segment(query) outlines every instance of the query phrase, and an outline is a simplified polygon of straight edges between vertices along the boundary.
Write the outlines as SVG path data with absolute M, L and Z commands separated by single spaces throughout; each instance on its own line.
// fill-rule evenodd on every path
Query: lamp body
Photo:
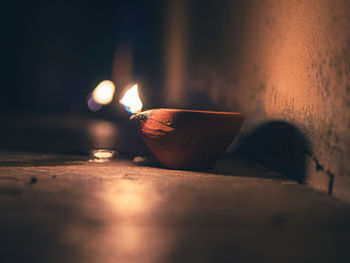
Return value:
M 239 113 L 189 110 L 173 109 L 155 109 L 142 112 L 131 117 L 139 122 L 139 133 L 146 144 L 152 152 L 164 167 L 175 169 L 182 169 L 199 170 L 211 168 L 220 155 L 221 155 L 233 140 L 239 131 L 244 121 L 244 116 Z

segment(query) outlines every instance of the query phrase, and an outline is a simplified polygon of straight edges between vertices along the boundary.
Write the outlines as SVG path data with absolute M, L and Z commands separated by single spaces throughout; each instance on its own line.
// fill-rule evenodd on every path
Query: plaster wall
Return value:
M 187 36 L 187 61 L 183 85 L 183 96 L 172 104 L 179 107 L 205 108 L 240 111 L 246 115 L 246 121 L 236 144 L 246 136 L 266 123 L 277 121 L 282 122 L 298 130 L 305 139 L 305 143 L 295 152 L 292 148 L 290 155 L 291 169 L 300 162 L 301 158 L 305 161 L 305 181 L 321 191 L 326 191 L 341 199 L 350 201 L 350 1 L 341 0 L 253 0 L 251 1 L 223 1 L 219 7 L 215 1 L 191 2 L 188 7 L 192 18 L 189 27 L 194 33 Z M 286 144 L 293 148 L 293 141 Z M 204 20 L 207 24 L 196 23 Z M 260 158 L 264 164 L 266 159 Z M 287 141 L 291 138 L 285 135 Z

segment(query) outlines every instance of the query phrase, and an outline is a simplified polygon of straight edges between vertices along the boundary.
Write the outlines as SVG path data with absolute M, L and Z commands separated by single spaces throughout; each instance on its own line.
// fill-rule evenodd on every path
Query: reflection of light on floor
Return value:
M 91 139 L 92 145 L 94 148 L 99 149 L 99 148 L 104 149 L 102 148 L 109 149 L 113 149 L 115 146 L 116 141 L 117 131 L 115 124 L 109 121 L 98 120 L 94 120 L 89 123 L 88 129 L 88 133 Z
M 93 156 L 96 158 L 102 159 L 107 158 L 105 159 L 112 158 L 114 154 L 114 152 L 113 151 L 107 150 L 97 150 L 93 151 Z
M 109 230 L 109 236 L 110 240 L 118 249 L 118 258 L 125 262 L 161 262 L 157 260 L 163 252 L 158 249 L 167 243 L 165 239 L 169 237 L 161 235 L 151 226 L 157 223 L 159 210 L 158 209 L 161 201 L 160 197 L 151 183 L 147 185 L 138 183 L 137 180 L 121 180 L 117 187 L 107 187 L 101 192 L 101 196 L 110 207 L 114 215 L 113 217 L 115 221 L 111 222 L 112 227 Z
M 110 161 L 114 156 L 115 156 L 116 152 L 112 150 L 102 149 L 97 149 L 99 150 L 95 150 L 91 151 L 91 159 L 88 161 L 93 162 L 101 163 Z
M 107 189 L 104 193 L 105 197 L 111 202 L 114 210 L 120 215 L 130 217 L 137 215 L 138 217 L 146 215 L 151 211 L 154 205 L 157 200 L 157 196 L 153 190 L 148 186 L 141 185 L 136 183 L 131 180 L 122 180 L 119 185 L 117 189 Z
M 84 261 L 78 261 L 88 263 L 92 262 L 107 263 L 111 262 L 144 263 L 148 263 L 167 262 L 166 258 L 172 253 L 176 244 L 177 230 L 163 225 L 164 215 L 164 195 L 158 187 L 160 187 L 152 181 L 138 180 L 138 174 L 127 174 L 127 176 L 120 177 L 120 172 L 117 178 L 112 181 L 106 180 L 97 191 L 92 192 L 91 195 L 84 200 L 79 200 L 79 206 L 84 208 L 83 213 L 85 216 L 65 227 L 61 234 L 64 241 L 64 245 L 70 247 L 77 247 L 81 256 L 84 257 Z M 104 179 L 114 175 L 109 173 L 108 166 L 101 168 L 106 170 Z M 120 169 L 126 169 L 121 166 Z

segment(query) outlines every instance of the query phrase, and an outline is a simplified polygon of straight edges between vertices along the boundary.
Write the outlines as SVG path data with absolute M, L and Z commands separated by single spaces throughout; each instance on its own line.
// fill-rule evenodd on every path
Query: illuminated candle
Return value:
M 131 119 L 138 121 L 139 125 L 139 133 L 146 144 L 162 165 L 168 168 L 179 169 L 204 169 L 211 168 L 219 157 L 225 150 L 232 141 L 239 131 L 243 123 L 244 119 L 243 115 L 239 113 L 174 109 L 153 109 L 141 112 L 142 108 L 142 103 L 139 97 L 136 84 L 128 90 L 120 101 L 132 115 Z

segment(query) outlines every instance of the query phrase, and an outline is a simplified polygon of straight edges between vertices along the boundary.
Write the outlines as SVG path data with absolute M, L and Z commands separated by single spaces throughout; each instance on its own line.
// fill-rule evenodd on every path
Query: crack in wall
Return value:
M 332 196 L 334 183 L 335 178 L 335 174 L 333 173 L 328 169 L 326 170 L 324 166 L 325 165 L 320 164 L 320 163 L 317 158 L 313 154 L 309 152 L 305 152 L 306 156 L 307 154 L 315 164 L 316 166 L 316 171 L 320 171 L 326 174 L 329 178 L 330 179 L 328 187 L 328 194 Z

